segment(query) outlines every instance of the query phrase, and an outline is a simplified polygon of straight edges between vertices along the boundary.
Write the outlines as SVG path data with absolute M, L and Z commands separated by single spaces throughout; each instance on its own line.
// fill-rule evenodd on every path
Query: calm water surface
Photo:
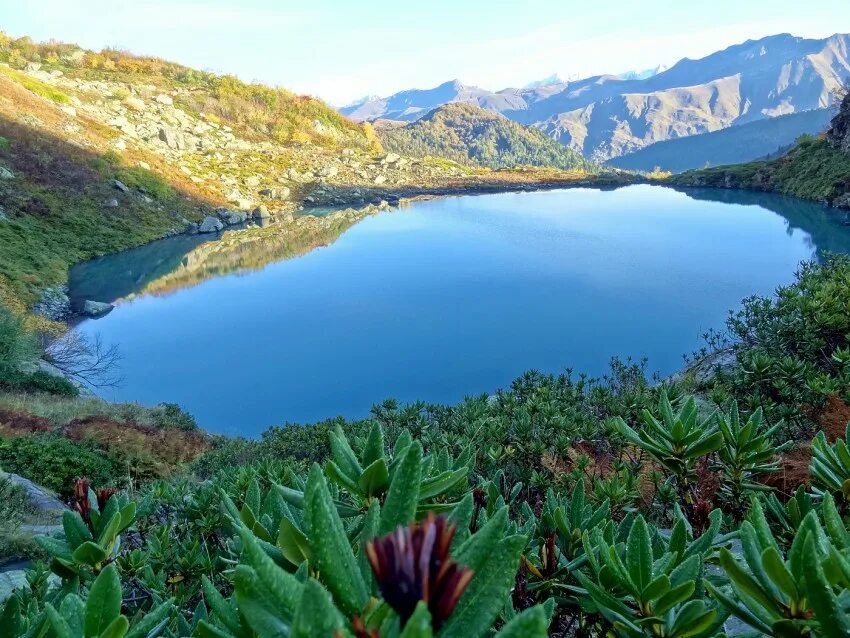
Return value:
M 770 294 L 777 285 L 789 283 L 799 262 L 816 257 L 822 250 L 850 251 L 850 233 L 834 212 L 816 205 L 771 195 L 715 191 L 680 192 L 659 187 L 637 186 L 612 191 L 576 190 L 452 198 L 420 203 L 359 221 L 333 242 L 297 258 L 269 263 L 260 270 L 217 275 L 165 294 L 139 294 L 140 289 L 184 266 L 201 238 L 179 238 L 85 264 L 71 273 L 72 295 L 119 303 L 104 319 L 84 321 L 79 329 L 121 346 L 123 386 L 103 393 L 107 398 L 153 404 L 166 400 L 183 405 L 211 432 L 256 436 L 269 425 L 367 414 L 371 405 L 390 396 L 402 401 L 456 402 L 468 394 L 493 392 L 530 368 L 559 373 L 567 367 L 597 375 L 604 373 L 611 356 L 649 357 L 649 370 L 667 374 L 682 366 L 682 354 L 698 348 L 702 331 L 721 326 L 728 312 L 750 293 Z

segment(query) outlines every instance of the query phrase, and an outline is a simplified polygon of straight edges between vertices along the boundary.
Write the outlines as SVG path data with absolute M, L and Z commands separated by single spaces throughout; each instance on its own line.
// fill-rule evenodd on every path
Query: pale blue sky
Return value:
M 96 49 L 114 45 L 137 53 L 152 54 L 199 68 L 228 73 L 318 96 L 338 105 L 366 94 L 386 95 L 409 87 L 427 88 L 453 78 L 492 89 L 522 85 L 553 73 L 568 77 L 642 69 L 688 57 L 696 58 L 743 40 L 783 32 L 809 37 L 823 37 L 836 32 L 850 32 L 850 0 L 658 0 L 650 1 L 598 0 L 421 0 L 417 2 L 377 0 L 150 0 L 0 0 L 0 30 L 41 40 L 54 38 Z

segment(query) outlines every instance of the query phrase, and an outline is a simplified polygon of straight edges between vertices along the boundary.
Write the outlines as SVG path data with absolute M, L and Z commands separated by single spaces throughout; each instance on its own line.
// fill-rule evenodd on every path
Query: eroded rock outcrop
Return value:
M 850 153 L 850 91 L 843 99 L 838 112 L 832 121 L 827 137 L 829 144 L 834 148 Z

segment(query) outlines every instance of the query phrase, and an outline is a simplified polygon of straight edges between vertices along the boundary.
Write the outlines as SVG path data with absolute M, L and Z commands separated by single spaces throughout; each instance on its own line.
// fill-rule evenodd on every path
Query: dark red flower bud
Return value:
M 446 518 L 429 513 L 424 521 L 412 524 L 406 528 L 402 527 L 382 538 L 368 543 L 366 547 L 367 556 L 384 599 L 399 614 L 403 627 L 413 613 L 419 601 L 425 601 L 431 614 L 433 629 L 439 629 L 454 609 L 473 576 L 472 570 L 455 563 L 448 554 L 456 529 L 456 524 L 449 525 Z
M 89 482 L 87 478 L 83 477 L 76 481 L 74 489 L 73 505 L 74 509 L 78 512 L 86 523 L 90 523 L 91 519 L 90 515 L 91 509 L 91 505 L 89 501 Z

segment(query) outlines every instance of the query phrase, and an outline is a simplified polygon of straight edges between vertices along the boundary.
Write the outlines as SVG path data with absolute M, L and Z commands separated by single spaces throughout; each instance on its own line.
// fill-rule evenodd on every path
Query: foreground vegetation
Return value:
M 615 361 L 606 379 L 528 373 L 494 397 L 471 398 L 457 406 L 382 404 L 366 420 L 273 428 L 259 441 L 220 439 L 169 464 L 171 475 L 131 475 L 109 464 L 108 436 L 98 444 L 70 437 L 73 428 L 51 424 L 47 431 L 6 433 L 0 444 L 0 466 L 27 475 L 47 474 L 72 503 L 55 535 L 38 537 L 37 561 L 2 608 L 0 625 L 9 636 L 488 636 L 714 636 L 725 632 L 731 617 L 755 633 L 776 636 L 843 636 L 850 627 L 846 602 L 850 590 L 847 423 L 850 394 L 850 258 L 838 257 L 802 267 L 796 283 L 769 299 L 751 298 L 730 317 L 726 334 L 711 336 L 685 376 L 659 384 L 647 379 L 640 364 Z M 162 410 L 153 431 L 192 432 L 194 426 L 177 411 Z M 63 400 L 34 393 L 30 406 Z M 25 328 L 8 333 L 24 340 Z

